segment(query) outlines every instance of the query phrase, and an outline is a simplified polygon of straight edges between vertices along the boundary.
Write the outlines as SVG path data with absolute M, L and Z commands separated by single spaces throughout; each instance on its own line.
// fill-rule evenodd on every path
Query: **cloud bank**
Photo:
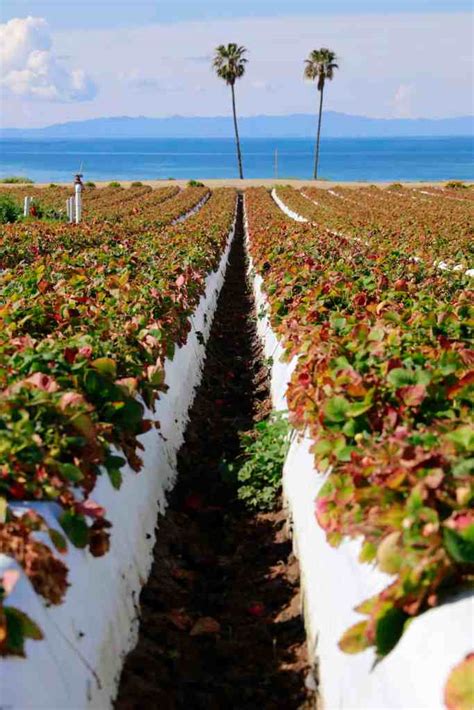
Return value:
M 84 30 L 55 31 L 52 36 L 45 22 L 31 18 L 12 21 L 1 28 L 10 27 L 7 48 L 9 71 L 2 70 L 10 90 L 2 101 L 1 122 L 4 126 L 27 127 L 106 116 L 137 115 L 155 116 L 194 115 L 208 116 L 230 114 L 231 108 L 228 86 L 216 78 L 211 66 L 213 50 L 219 44 L 235 40 L 249 49 L 249 62 L 245 76 L 237 86 L 237 106 L 240 115 L 311 113 L 317 111 L 318 97 L 316 87 L 303 79 L 304 60 L 313 47 L 328 46 L 337 52 L 340 68 L 325 94 L 325 109 L 374 117 L 445 117 L 474 113 L 472 30 L 472 15 L 468 13 L 412 13 L 357 15 L 294 16 L 150 24 L 123 28 L 89 29 L 84 42 Z M 46 52 L 46 71 L 29 70 L 24 84 L 12 73 L 24 71 L 35 51 Z M 96 93 L 86 75 L 92 76 L 100 89 L 93 101 L 85 101 Z M 72 72 L 60 57 L 70 57 L 71 66 L 83 69 Z M 39 113 L 37 97 L 46 93 L 51 100 L 42 102 Z M 456 57 L 455 64 L 446 61 L 446 57 Z
M 26 18 L 15 18 L 4 24 L 0 24 L 0 66 L 1 70 L 0 87 L 8 93 L 18 97 L 53 102 L 65 102 L 86 101 L 94 98 L 97 92 L 94 83 L 82 69 L 68 69 L 54 52 L 48 24 L 44 19 L 30 16 Z

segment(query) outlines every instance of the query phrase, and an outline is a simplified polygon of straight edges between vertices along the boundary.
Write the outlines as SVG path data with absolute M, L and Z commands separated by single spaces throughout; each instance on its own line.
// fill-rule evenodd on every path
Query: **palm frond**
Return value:
M 228 85 L 233 85 L 237 79 L 241 78 L 245 72 L 245 66 L 248 60 L 244 56 L 247 52 L 246 48 L 235 43 L 230 43 L 226 45 L 221 45 L 216 48 L 213 62 L 213 66 L 218 77 L 223 79 Z
M 339 68 L 336 61 L 337 59 L 336 53 L 327 48 L 322 48 L 318 50 L 312 50 L 305 61 L 304 78 L 318 81 L 318 90 L 321 91 L 324 86 L 325 79 L 332 80 L 334 76 L 334 71 Z

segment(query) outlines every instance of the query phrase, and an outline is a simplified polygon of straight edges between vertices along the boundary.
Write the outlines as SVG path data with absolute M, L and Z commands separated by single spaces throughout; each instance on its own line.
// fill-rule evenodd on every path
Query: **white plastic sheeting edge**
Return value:
M 171 225 L 174 226 L 185 221 L 199 211 L 209 199 L 211 194 L 209 191 L 196 205 L 187 212 L 172 221 Z
M 69 587 L 63 604 L 47 608 L 34 591 L 24 572 L 7 602 L 30 615 L 40 625 L 45 637 L 43 641 L 26 641 L 26 659 L 9 657 L 0 661 L 0 709 L 5 710 L 22 710 L 43 708 L 49 710 L 104 709 L 110 707 L 115 696 L 125 655 L 136 645 L 139 625 L 138 595 L 150 572 L 158 513 L 164 513 L 167 492 L 175 481 L 177 452 L 182 444 L 190 406 L 200 379 L 205 353 L 203 341 L 207 339 L 226 270 L 231 242 L 235 231 L 235 222 L 217 271 L 207 276 L 205 293 L 191 319 L 192 327 L 185 345 L 175 351 L 174 359 L 165 362 L 167 393 L 160 396 L 154 412 L 148 411 L 146 416 L 160 422 L 160 430 L 153 429 L 141 436 L 143 468 L 137 475 L 127 465 L 122 469 L 123 481 L 120 491 L 113 489 L 106 472 L 99 479 L 91 497 L 106 509 L 107 517 L 112 523 L 111 549 L 104 557 L 94 558 L 88 552 L 71 547 L 63 558 L 69 569 Z M 60 529 L 57 519 L 60 510 L 54 503 L 26 504 L 22 507 L 38 509 L 52 528 Z M 21 569 L 12 558 L 0 554 L 0 572 L 10 569 Z M 37 539 L 48 542 L 42 533 Z
M 272 197 L 276 203 L 285 214 L 289 217 L 295 221 L 308 224 L 309 220 L 298 213 L 290 209 L 281 199 L 278 195 L 275 188 L 271 192 Z
M 364 618 L 352 610 L 357 604 L 380 591 L 389 583 L 391 578 L 370 565 L 358 563 L 360 543 L 356 541 L 345 542 L 338 548 L 332 548 L 326 541 L 324 532 L 317 524 L 314 513 L 314 499 L 326 478 L 314 469 L 314 459 L 310 451 L 311 441 L 305 437 L 294 437 L 284 465 L 283 480 L 284 496 L 292 529 L 295 553 L 300 563 L 304 618 L 311 658 L 319 669 L 320 694 L 323 710 L 434 710 L 444 708 L 443 695 L 445 683 L 451 669 L 472 650 L 473 642 L 474 599 L 472 594 L 461 594 L 450 602 L 427 612 L 414 620 L 394 650 L 374 668 L 375 657 L 372 649 L 356 655 L 343 654 L 338 647 L 338 640 L 346 629 Z M 258 333 L 263 342 L 265 356 L 271 359 L 271 394 L 275 410 L 287 410 L 286 390 L 297 363 L 296 357 L 290 362 L 282 361 L 283 349 L 272 329 L 267 315 L 268 305 L 261 277 L 255 273 L 250 259 L 250 267 L 258 316 Z

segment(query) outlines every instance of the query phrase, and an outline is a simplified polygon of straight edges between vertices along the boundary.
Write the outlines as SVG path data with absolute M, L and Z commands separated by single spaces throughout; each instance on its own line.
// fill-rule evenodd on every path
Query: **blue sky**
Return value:
M 212 50 L 219 44 L 234 41 L 249 48 L 247 72 L 237 89 L 238 109 L 242 115 L 307 113 L 315 111 L 318 96 L 314 86 L 303 80 L 304 59 L 312 49 L 326 45 L 337 52 L 340 68 L 325 94 L 325 108 L 347 113 L 379 117 L 440 117 L 473 114 L 473 17 L 470 0 L 459 0 L 77 0 L 0 0 L 0 121 L 3 126 L 25 127 L 114 115 L 227 115 L 230 111 L 228 89 L 211 71 Z
M 0 18 L 4 22 L 12 18 L 29 15 L 45 17 L 53 28 L 62 28 L 136 26 L 152 22 L 184 22 L 189 20 L 224 19 L 235 17 L 264 17 L 329 14 L 348 14 L 417 12 L 469 12 L 472 8 L 471 0 L 171 0 L 80 0 L 76 5 L 69 0 L 3 0 L 0 4 Z

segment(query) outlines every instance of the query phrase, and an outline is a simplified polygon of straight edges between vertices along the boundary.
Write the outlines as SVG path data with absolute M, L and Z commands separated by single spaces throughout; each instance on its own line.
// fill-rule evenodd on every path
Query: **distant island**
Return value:
M 0 128 L 0 139 L 68 139 L 101 138 L 233 138 L 232 117 L 191 117 L 175 116 L 164 118 L 118 116 L 70 122 L 32 129 Z M 324 138 L 341 138 L 358 137 L 363 138 L 467 136 L 474 135 L 474 116 L 434 119 L 419 118 L 415 119 L 399 118 L 387 119 L 373 118 L 328 111 L 324 115 Z M 313 138 L 315 131 L 315 116 L 311 114 L 295 114 L 291 115 L 265 115 L 241 117 L 239 121 L 241 138 Z

